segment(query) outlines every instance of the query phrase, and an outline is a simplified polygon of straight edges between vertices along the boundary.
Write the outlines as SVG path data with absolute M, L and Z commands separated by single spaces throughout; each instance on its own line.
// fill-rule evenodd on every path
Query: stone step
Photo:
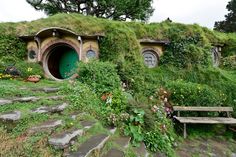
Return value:
M 20 90 L 28 90 L 38 92 L 52 93 L 56 93 L 56 92 L 60 91 L 60 88 L 56 87 L 47 87 L 33 88 L 21 87 Z
M 64 103 L 59 105 L 53 106 L 44 106 L 31 110 L 32 113 L 60 113 L 64 111 L 68 106 L 68 104 L 66 103 Z
M 0 99 L 0 106 L 12 104 L 12 103 L 17 102 L 23 103 L 30 102 L 34 102 L 42 99 L 53 100 L 60 100 L 64 98 L 64 96 L 55 96 L 41 97 L 31 96 L 29 97 L 22 97 L 18 98 L 6 99 Z
M 125 148 L 123 149 L 127 148 L 130 142 L 131 138 L 129 137 L 121 136 L 123 137 L 118 137 L 117 139 L 113 140 L 113 142 L 122 148 Z
M 100 135 L 96 135 L 87 140 L 87 141 L 80 146 L 76 152 L 72 152 L 67 156 L 72 157 L 88 157 L 94 150 L 98 150 L 102 149 L 102 148 L 106 142 L 109 138 L 109 135 L 103 134 L 98 134 Z
M 152 156 L 155 157 L 167 157 L 165 154 L 158 151 L 159 152 L 157 152 Z
M 22 102 L 20 103 L 29 102 L 34 102 L 40 100 L 41 98 L 33 96 L 29 97 L 27 97 L 15 98 L 11 101 L 16 102 Z
M 84 129 L 89 129 L 97 122 L 91 121 L 81 121 L 80 123 Z
M 123 137 L 119 137 L 113 140 L 113 143 L 119 146 L 121 148 L 117 149 L 116 147 L 111 148 L 105 155 L 102 156 L 105 157 L 124 157 L 125 155 L 125 153 L 123 152 L 128 146 L 130 142 L 131 138 L 129 137 L 121 136 Z
M 109 150 L 106 155 L 101 156 L 103 157 L 124 157 L 125 156 L 124 152 L 114 148 L 113 148 Z
M 149 155 L 149 154 L 144 143 L 142 141 L 139 147 L 134 147 L 134 150 L 137 156 L 138 157 L 148 157 Z
M 111 134 L 114 134 L 116 132 L 117 128 L 115 127 L 109 127 L 107 128 Z
M 62 120 L 51 120 L 44 122 L 38 125 L 33 127 L 28 130 L 29 133 L 34 133 L 39 132 L 48 131 L 52 129 L 62 125 Z
M 61 89 L 57 87 L 42 87 L 44 88 L 40 88 L 32 89 L 32 91 L 36 91 L 48 93 L 55 93 L 59 91 Z
M 81 136 L 84 132 L 84 130 L 82 129 L 72 129 L 68 130 L 62 133 L 55 135 L 50 138 L 49 139 L 49 144 L 55 147 L 56 148 L 63 149 L 69 147 L 69 146 L 74 138 L 78 136 Z
M 88 129 L 92 127 L 95 123 L 96 122 L 88 121 L 82 121 L 81 124 L 84 127 L 81 129 L 72 129 L 65 131 L 62 133 L 57 134 L 52 136 L 49 140 L 49 144 L 53 145 L 56 148 L 62 149 L 66 148 L 71 144 L 73 139 L 78 136 L 81 136 L 85 131 L 85 129 Z
M 71 119 L 76 120 L 78 118 L 76 117 L 87 115 L 87 113 L 78 111 L 76 111 L 74 112 L 69 114 L 69 117 L 70 115 Z
M 21 117 L 21 112 L 19 111 L 12 111 L 14 112 L 2 113 L 0 116 L 0 120 L 4 122 L 13 122 L 18 121 Z
M 0 99 L 0 106 L 3 105 L 5 105 L 13 103 L 13 101 L 11 100 L 4 99 Z

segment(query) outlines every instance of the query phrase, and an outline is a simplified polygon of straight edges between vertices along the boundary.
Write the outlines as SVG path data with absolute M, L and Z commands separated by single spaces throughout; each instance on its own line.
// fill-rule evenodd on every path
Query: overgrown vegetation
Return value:
M 161 23 L 153 23 L 148 25 L 141 23 L 124 23 L 73 14 L 68 15 L 64 14 L 59 14 L 48 18 L 35 21 L 29 23 L 25 22 L 18 23 L 13 25 L 9 23 L 0 24 L 0 31 L 5 33 L 0 36 L 0 43 L 4 44 L 0 45 L 1 69 L 4 70 L 4 66 L 9 63 L 16 62 L 15 66 L 21 70 L 23 77 L 36 73 L 42 76 L 42 71 L 38 65 L 33 65 L 18 61 L 24 59 L 25 49 L 23 42 L 17 39 L 15 35 L 33 35 L 45 27 L 51 27 L 55 26 L 70 29 L 79 34 L 83 35 L 104 34 L 105 36 L 99 41 L 100 47 L 100 61 L 93 61 L 79 64 L 78 79 L 64 84 L 62 93 L 72 104 L 69 109 L 70 112 L 78 110 L 87 112 L 98 119 L 105 125 L 111 125 L 119 127 L 121 132 L 132 137 L 132 143 L 137 146 L 139 141 L 144 141 L 147 147 L 152 151 L 161 151 L 169 156 L 174 155 L 173 148 L 176 137 L 172 123 L 167 117 L 167 115 L 164 111 L 163 102 L 158 95 L 158 91 L 162 87 L 166 88 L 170 93 L 170 100 L 174 105 L 227 106 L 233 106 L 235 111 L 233 116 L 236 116 L 236 78 L 235 67 L 236 43 L 236 34 L 226 34 L 215 32 L 197 25 L 185 25 L 166 21 Z M 168 40 L 172 42 L 165 47 L 164 53 L 161 57 L 159 66 L 152 69 L 145 67 L 142 60 L 141 49 L 139 42 L 141 38 L 148 38 L 158 40 Z M 222 51 L 222 64 L 219 69 L 212 66 L 211 51 L 214 44 L 221 44 L 225 45 Z M 16 94 L 13 90 L 7 90 L 2 86 L 3 91 Z M 3 46 L 9 43 L 10 49 Z M 10 36 L 15 40 L 8 40 Z M 19 126 L 18 130 L 24 128 Z M 1 96 L 5 94 L 0 92 Z M 11 53 L 11 57 L 7 55 Z

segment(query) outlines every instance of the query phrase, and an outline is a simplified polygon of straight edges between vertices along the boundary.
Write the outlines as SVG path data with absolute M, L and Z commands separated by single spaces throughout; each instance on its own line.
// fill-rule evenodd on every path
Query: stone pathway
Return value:
M 50 130 L 59 126 L 62 125 L 62 120 L 51 120 L 44 122 L 38 125 L 39 126 L 35 126 L 31 128 L 30 128 L 28 132 L 31 133 L 41 132 Z
M 14 112 L 2 113 L 0 116 L 0 120 L 4 121 L 5 122 L 10 122 L 8 121 L 13 122 L 18 121 L 21 117 L 21 112 L 19 111 L 12 111 Z
M 142 141 L 139 147 L 134 147 L 134 150 L 137 156 L 138 157 L 148 157 L 149 154 L 144 143 Z
M 59 91 L 60 89 L 61 88 L 53 87 L 42 87 L 44 88 L 40 88 L 32 89 L 32 91 L 39 91 L 47 93 L 55 93 Z
M 73 152 L 70 152 L 68 156 L 71 157 L 87 157 L 95 150 L 99 150 L 104 146 L 105 142 L 109 139 L 109 135 L 104 134 L 101 134 L 93 136 L 80 146 L 77 151 Z
M 124 137 L 119 137 L 113 141 L 114 143 L 121 147 L 125 149 L 126 148 L 127 148 L 130 142 L 131 138 L 130 137 L 126 137 L 122 136 Z
M 53 106 L 48 107 L 50 106 L 43 106 L 32 110 L 31 112 L 34 113 L 60 113 L 64 111 L 69 105 L 68 103 L 64 103 L 59 105 Z
M 96 154 L 96 156 L 100 156 L 100 151 L 103 147 L 110 137 L 110 135 L 106 134 L 92 134 L 90 138 L 79 146 L 76 151 L 70 151 L 70 146 L 72 146 L 73 150 L 77 141 L 76 140 L 81 136 L 86 135 L 85 132 L 89 129 L 96 124 L 96 120 L 92 121 L 87 120 L 81 121 L 77 121 L 77 117 L 88 113 L 75 112 L 74 114 L 64 115 L 51 115 L 46 115 L 49 117 L 55 117 L 43 122 L 27 128 L 23 135 L 33 139 L 35 133 L 44 132 L 48 132 L 49 134 L 47 138 L 48 144 L 57 149 L 63 150 L 65 156 L 75 157 L 85 157 Z M 62 113 L 69 105 L 69 103 L 63 103 L 51 106 L 42 106 L 32 109 L 28 112 L 24 114 L 24 111 L 13 111 L 4 113 L 0 113 L 0 121 L 7 122 L 15 122 L 27 117 L 28 118 L 34 114 L 34 116 L 41 116 L 38 114 L 53 113 Z M 55 100 L 60 100 L 64 99 L 64 96 L 56 96 L 30 96 L 11 98 L 6 98 L 0 99 L 0 107 L 6 105 L 10 105 L 17 102 L 22 103 L 26 103 L 35 102 L 46 99 L 54 101 Z M 128 146 L 130 141 L 130 137 L 119 137 L 113 141 L 119 148 L 112 148 L 108 151 L 104 157 L 124 157 L 125 155 L 124 151 Z M 71 118 L 75 123 L 77 122 L 81 124 L 82 128 L 72 128 L 64 130 L 61 126 L 66 123 L 63 120 L 67 118 Z M 21 90 L 30 90 L 36 92 L 54 93 L 59 91 L 59 88 L 44 87 L 42 88 L 31 89 L 27 88 Z M 110 133 L 108 134 L 114 134 L 117 128 L 106 128 Z M 21 116 L 22 114 L 26 115 L 22 118 Z M 63 131 L 57 132 L 62 129 Z M 51 134 L 56 131 L 57 133 Z M 19 124 L 18 122 L 13 124 Z M 55 129 L 60 127 L 60 129 Z
M 3 105 L 5 105 L 13 103 L 13 101 L 12 100 L 0 99 L 0 106 Z
M 82 121 L 81 124 L 84 127 L 81 129 L 75 129 L 77 128 L 70 129 L 58 134 L 52 135 L 53 136 L 49 138 L 49 144 L 50 144 L 56 148 L 63 149 L 67 148 L 77 136 L 82 136 L 86 129 L 88 129 L 92 127 L 95 123 L 96 122 L 86 121 Z
M 125 156 L 124 152 L 114 148 L 113 148 L 109 150 L 107 154 L 102 157 L 125 157 Z
M 64 132 L 53 136 L 48 139 L 50 140 L 48 140 L 50 145 L 54 146 L 56 148 L 63 149 L 67 147 L 69 147 L 69 146 L 71 142 L 75 137 L 80 136 L 84 133 L 84 130 L 82 129 L 72 129 L 68 130 Z
M 109 150 L 105 155 L 102 156 L 105 157 L 124 157 L 125 155 L 124 151 L 128 146 L 131 138 L 129 137 L 119 137 L 113 140 L 113 142 L 114 144 L 119 146 L 121 148 L 118 148 L 114 147 Z
M 55 100 L 60 100 L 64 98 L 64 96 L 55 96 L 41 97 L 32 96 L 28 97 L 22 97 L 18 98 L 6 99 L 0 99 L 0 106 L 3 105 L 7 105 L 11 104 L 15 102 L 25 103 L 30 102 L 34 102 L 42 99 Z

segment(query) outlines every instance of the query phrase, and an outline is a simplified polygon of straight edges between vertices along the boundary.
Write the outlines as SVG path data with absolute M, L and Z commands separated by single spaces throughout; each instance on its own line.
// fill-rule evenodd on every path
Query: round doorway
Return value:
M 66 44 L 63 44 L 55 46 L 47 53 L 45 62 L 44 63 L 44 68 L 47 74 L 48 75 L 52 78 L 56 80 L 62 80 L 67 79 L 71 77 L 75 74 L 78 67 L 79 56 L 75 49 L 74 49 L 70 46 Z

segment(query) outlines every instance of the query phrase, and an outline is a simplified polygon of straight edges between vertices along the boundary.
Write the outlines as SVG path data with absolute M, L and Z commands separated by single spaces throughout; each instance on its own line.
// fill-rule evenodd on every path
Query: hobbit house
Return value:
M 77 61 L 83 61 L 85 62 L 92 58 L 98 58 L 99 54 L 99 50 L 98 41 L 101 36 L 97 35 L 91 36 L 81 36 L 70 30 L 65 29 L 61 28 L 53 27 L 51 28 L 47 28 L 40 31 L 33 36 L 20 36 L 27 43 L 28 57 L 28 61 L 31 62 L 40 63 L 43 67 L 46 77 L 56 80 L 62 80 L 67 79 L 72 77 L 75 72 L 77 68 Z
M 74 77 L 74 74 L 77 69 L 77 65 L 78 61 L 86 62 L 92 58 L 99 59 L 99 39 L 103 37 L 102 35 L 84 36 L 79 35 L 72 31 L 67 29 L 56 27 L 51 27 L 39 31 L 39 32 L 34 35 L 30 36 L 20 36 L 27 44 L 27 48 L 28 52 L 27 57 L 28 62 L 40 63 L 43 67 L 44 71 L 46 77 L 59 81 L 60 80 L 68 79 Z M 141 54 L 144 59 L 144 63 L 150 68 L 158 66 L 159 59 L 163 52 L 163 47 L 169 43 L 169 41 L 164 41 L 145 39 L 140 40 L 141 49 Z
M 44 70 L 45 77 L 50 78 L 57 81 L 72 78 L 76 76 L 75 73 L 77 69 L 78 61 L 87 62 L 90 58 L 99 59 L 99 39 L 103 37 L 103 35 L 83 36 L 76 33 L 70 30 L 64 28 L 54 27 L 46 28 L 33 35 L 29 36 L 20 36 L 27 44 L 28 55 L 28 62 L 32 62 L 41 64 Z M 159 60 L 161 55 L 163 55 L 164 47 L 170 43 L 168 40 L 158 40 L 144 39 L 140 39 L 141 53 L 143 57 L 144 63 L 147 67 L 152 68 L 158 66 Z M 213 45 L 212 53 L 212 57 L 214 66 L 218 66 L 220 61 L 220 52 L 222 45 Z

